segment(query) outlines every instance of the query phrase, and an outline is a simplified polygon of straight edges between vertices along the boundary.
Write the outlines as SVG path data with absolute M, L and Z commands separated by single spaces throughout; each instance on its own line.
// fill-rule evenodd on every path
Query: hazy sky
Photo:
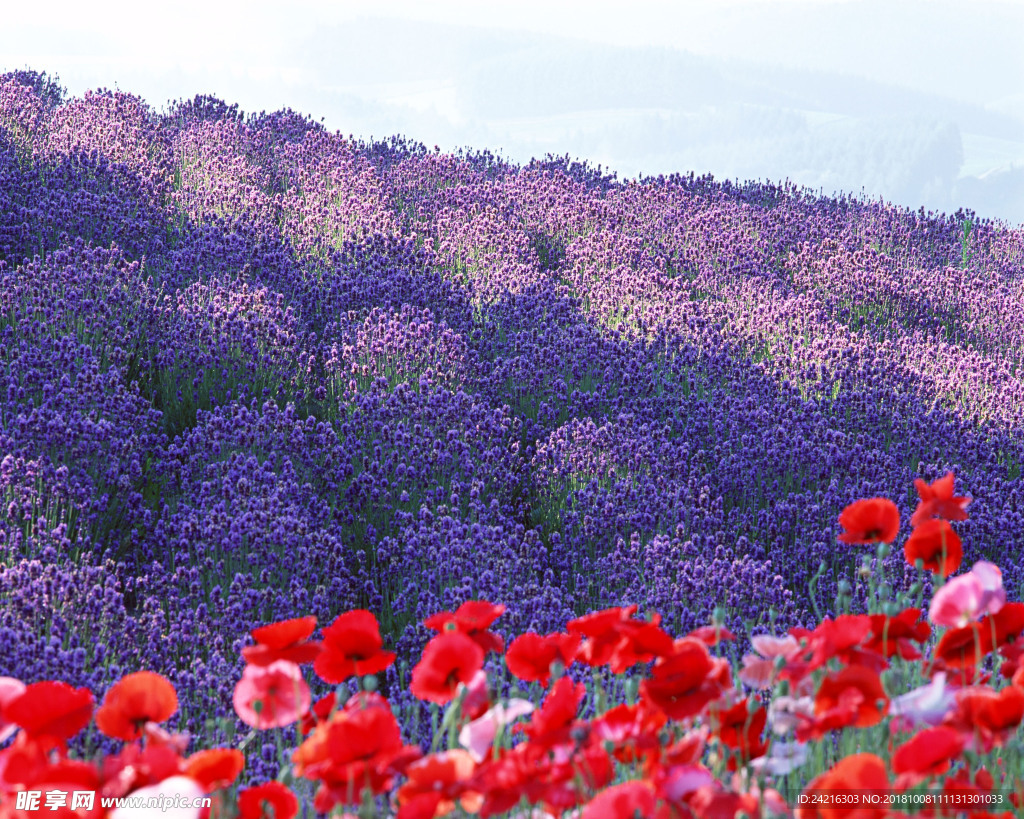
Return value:
M 175 2 L 145 11 L 139 2 L 52 2 L 5 7 L 0 36 L 0 70 L 28 67 L 57 74 L 72 93 L 114 85 L 141 96 L 158 109 L 169 100 L 211 92 L 250 111 L 293 107 L 343 132 L 365 137 L 399 133 L 433 146 L 488 148 L 518 162 L 549 152 L 583 157 L 618 171 L 620 177 L 694 170 L 724 178 L 790 179 L 829 194 L 839 188 L 930 209 L 974 208 L 982 216 L 1024 221 L 1024 0 L 718 0 L 614 3 L 535 0 L 472 2 L 292 0 L 288 3 Z

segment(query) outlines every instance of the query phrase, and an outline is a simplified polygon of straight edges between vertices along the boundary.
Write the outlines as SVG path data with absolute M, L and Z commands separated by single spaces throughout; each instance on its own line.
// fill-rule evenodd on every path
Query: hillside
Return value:
M 631 603 L 660 612 L 672 634 L 706 625 L 716 608 L 735 632 L 813 624 L 834 610 L 838 580 L 859 566 L 861 551 L 837 542 L 839 512 L 858 497 L 893 497 L 909 532 L 916 477 L 931 482 L 954 470 L 960 494 L 973 496 L 970 519 L 959 524 L 967 565 L 984 558 L 1001 565 L 1010 598 L 1024 595 L 1024 230 L 961 213 L 935 215 L 852 198 L 823 198 L 785 184 L 731 183 L 690 175 L 619 181 L 584 163 L 549 156 L 519 168 L 485 151 L 447 155 L 401 138 L 369 143 L 344 138 L 291 111 L 252 115 L 207 96 L 159 111 L 127 93 L 100 91 L 72 100 L 42 74 L 0 76 L 0 643 L 0 675 L 28 681 L 56 678 L 100 692 L 129 670 L 144 668 L 166 675 L 181 695 L 181 728 L 220 739 L 236 729 L 208 727 L 208 718 L 234 719 L 229 705 L 249 630 L 275 620 L 314 614 L 323 625 L 352 607 L 373 610 L 401 663 L 381 679 L 411 702 L 400 678 L 430 635 L 421 620 L 473 598 L 505 603 L 498 633 L 549 632 L 594 609 Z M 917 577 L 897 548 L 878 566 L 902 590 Z M 253 774 L 276 776 L 276 766 L 252 753 Z

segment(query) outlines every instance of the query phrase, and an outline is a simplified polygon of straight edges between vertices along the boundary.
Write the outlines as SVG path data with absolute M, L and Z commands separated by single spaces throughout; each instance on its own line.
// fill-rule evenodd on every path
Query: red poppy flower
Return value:
M 186 760 L 184 774 L 198 782 L 206 793 L 228 787 L 235 782 L 245 765 L 244 755 L 238 749 L 219 748 L 195 752 Z
M 999 646 L 1011 644 L 1024 634 L 1024 603 L 1020 602 L 1005 603 L 997 612 L 989 616 L 994 630 L 994 645 Z
M 7 819 L 34 819 L 39 816 L 66 819 L 103 819 L 108 813 L 100 807 L 100 799 L 95 799 L 91 810 L 80 809 L 73 811 L 59 801 L 59 795 L 77 791 L 97 791 L 102 787 L 96 766 L 90 762 L 52 757 L 35 742 L 25 743 L 19 740 L 3 751 L 4 768 L 3 783 L 0 789 L 0 815 Z M 15 793 L 23 790 L 34 791 L 41 797 L 35 806 L 16 804 Z M 58 796 L 58 806 L 55 810 L 47 809 L 50 796 Z
M 508 670 L 519 679 L 528 682 L 540 681 L 545 687 L 550 680 L 552 664 L 557 661 L 567 668 L 574 660 L 581 638 L 579 634 L 566 634 L 554 633 L 542 636 L 532 632 L 528 632 L 512 640 L 505 654 L 505 659 Z
M 660 757 L 661 743 L 658 733 L 668 720 L 662 711 L 648 707 L 644 701 L 633 705 L 623 703 L 612 708 L 590 722 L 590 735 L 592 741 L 602 743 L 610 741 L 616 746 L 612 752 L 616 759 L 625 764 L 631 764 L 639 758 L 652 754 Z
M 767 721 L 767 709 L 761 708 L 751 714 L 747 700 L 741 700 L 729 708 L 719 709 L 713 706 L 711 710 L 712 730 L 723 744 L 736 752 L 745 762 L 764 755 L 768 750 L 768 744 L 762 737 Z M 737 763 L 734 755 L 730 760 L 732 768 Z
M 987 617 L 981 621 L 958 628 L 950 629 L 943 634 L 933 654 L 934 660 L 945 667 L 954 669 L 977 666 L 988 653 L 993 650 L 993 636 L 989 618 Z
M 851 687 L 842 693 L 836 706 L 822 713 L 811 717 L 799 712 L 793 714 L 797 721 L 795 733 L 795 739 L 801 743 L 820 740 L 835 731 L 841 731 L 853 725 L 858 717 L 858 709 L 863 699 L 861 694 Z
M 848 505 L 839 515 L 839 524 L 846 530 L 837 537 L 839 541 L 850 544 L 865 544 L 879 541 L 890 544 L 897 537 L 899 530 L 899 510 L 893 502 L 886 498 L 878 497 L 856 501 Z
M 303 736 L 307 735 L 316 725 L 327 721 L 332 713 L 335 709 L 337 701 L 337 697 L 335 692 L 331 691 L 311 705 L 310 709 L 303 715 L 300 724 L 300 731 Z
M 885 763 L 882 759 L 872 753 L 861 753 L 845 757 L 829 770 L 810 781 L 803 792 L 810 795 L 828 792 L 837 793 L 857 791 L 889 792 L 891 788 Z M 795 819 L 877 819 L 881 819 L 890 811 L 882 799 L 874 805 L 864 805 L 859 800 L 844 804 L 830 802 L 825 806 L 811 799 L 795 809 Z
M 964 766 L 943 781 L 942 793 L 946 802 L 950 804 L 983 804 L 989 800 L 980 799 L 979 796 L 992 793 L 995 785 L 994 777 L 986 768 L 982 767 L 975 769 L 971 766 Z M 971 811 L 971 815 L 984 814 L 983 811 Z
M 303 715 L 300 721 L 300 732 L 303 736 L 307 735 L 319 724 L 328 722 L 332 714 L 339 708 L 336 691 L 331 691 L 316 701 Z M 376 692 L 359 691 L 348 698 L 341 707 L 345 710 L 361 709 L 367 707 L 379 707 L 390 708 L 385 698 Z
M 531 751 L 528 744 L 526 757 L 535 761 L 533 777 L 540 779 L 536 791 L 543 809 L 553 815 L 562 816 L 571 809 L 584 803 L 596 792 L 602 789 L 616 776 L 612 758 L 601 746 L 588 745 L 573 751 L 566 759 L 568 748 L 555 752 L 554 758 L 545 750 L 548 761 L 546 765 L 538 759 L 535 751 Z M 529 802 L 531 789 L 527 787 L 525 791 Z
M 625 607 L 615 607 L 591 613 L 569 621 L 566 627 L 569 632 L 576 633 L 588 638 L 577 654 L 577 659 L 588 665 L 596 667 L 608 663 L 622 637 L 620 624 L 631 619 L 638 609 L 636 605 Z
M 421 756 L 422 752 L 416 746 L 403 746 L 398 723 L 390 707 L 370 706 L 335 712 L 328 723 L 318 725 L 313 732 L 292 754 L 296 774 L 320 782 L 321 786 L 314 799 L 314 806 L 318 812 L 329 813 L 336 804 L 357 801 L 364 787 L 378 794 L 390 789 L 395 775 L 401 774 L 410 763 Z
M 731 673 L 727 661 L 710 657 L 706 644 L 693 638 L 681 638 L 675 642 L 673 654 L 659 659 L 652 668 L 651 676 L 640 683 L 640 696 L 661 710 L 671 719 L 681 720 L 699 714 L 709 702 L 716 699 L 731 687 Z
M 854 706 L 854 716 L 851 725 L 858 727 L 868 727 L 879 723 L 887 710 L 889 701 L 878 674 L 870 669 L 860 666 L 850 666 L 827 676 L 823 679 L 815 697 L 815 716 L 822 715 L 847 704 L 852 704 L 849 694 L 855 692 L 859 697 L 859 702 Z
M 696 628 L 688 634 L 686 636 L 700 640 L 710 647 L 714 647 L 723 641 L 728 641 L 735 640 L 736 636 L 729 630 L 723 626 L 709 625 Z
M 1011 685 L 997 692 L 986 686 L 981 686 L 963 689 L 956 693 L 956 709 L 947 717 L 946 722 L 949 726 L 961 732 L 971 746 L 982 753 L 986 753 L 1010 740 L 1024 720 L 1024 689 Z
M 584 683 L 574 683 L 569 677 L 562 677 L 552 687 L 545 697 L 540 708 L 534 711 L 528 724 L 518 724 L 514 730 L 521 730 L 535 743 L 541 746 L 548 746 L 567 741 L 569 737 L 569 732 L 576 719 L 579 707 L 587 693 Z
M 632 819 L 636 816 L 649 817 L 653 819 L 668 819 L 674 815 L 667 804 L 658 804 L 658 799 L 653 787 L 648 781 L 628 781 L 603 790 L 584 806 L 581 819 Z
M 104 783 L 104 790 L 115 796 L 121 796 L 141 788 L 156 784 L 172 776 L 181 775 L 183 763 L 181 755 L 188 740 L 171 743 L 156 743 L 147 739 L 146 744 L 135 742 L 125 745 L 119 753 L 105 756 L 101 764 L 102 779 Z
M 423 625 L 437 632 L 456 631 L 463 633 L 477 643 L 484 652 L 493 651 L 500 653 L 504 650 L 504 641 L 500 636 L 488 631 L 489 626 L 507 610 L 504 604 L 495 604 L 485 601 L 467 601 L 457 608 L 455 612 L 439 612 L 426 619 Z
M 896 749 L 892 759 L 893 772 L 901 776 L 901 782 L 907 788 L 914 787 L 926 778 L 943 774 L 950 769 L 952 761 L 958 758 L 965 748 L 966 742 L 957 731 L 944 726 L 924 730 Z
M 685 802 L 696 819 L 732 819 L 740 814 L 755 817 L 760 816 L 760 807 L 758 797 L 752 793 L 740 793 L 724 790 L 719 786 L 713 785 L 705 785 L 698 788 Z
M 88 725 L 92 715 L 94 703 L 93 694 L 85 687 L 76 689 L 65 683 L 57 681 L 42 681 L 27 686 L 23 692 L 8 702 L 4 709 L 4 720 L 19 725 L 30 738 L 37 740 L 43 740 L 61 745 Z
M 944 673 L 948 684 L 957 688 L 962 688 L 977 685 L 988 685 L 992 679 L 992 673 L 983 671 L 975 667 L 949 668 L 937 663 L 933 667 L 933 674 L 937 671 Z
M 645 775 L 652 776 L 659 762 L 662 769 L 668 769 L 679 766 L 691 766 L 698 765 L 704 754 L 706 746 L 706 734 L 698 728 L 686 734 L 672 744 L 663 747 L 660 760 L 651 759 L 645 769 Z
M 476 813 L 480 806 L 481 796 L 468 787 L 476 769 L 476 763 L 468 752 L 462 749 L 455 749 L 426 756 L 410 765 L 406 770 L 407 782 L 398 789 L 397 800 L 400 807 L 399 814 L 403 818 L 411 814 L 427 816 L 447 816 L 456 809 L 455 799 L 467 813 Z M 415 808 L 424 808 L 420 814 Z
M 239 819 L 291 819 L 297 815 L 299 810 L 299 802 L 293 791 L 278 781 L 272 781 L 240 791 L 238 798 Z
M 321 649 L 321 642 L 307 640 L 316 628 L 317 620 L 316 616 L 310 616 L 281 621 L 255 629 L 250 633 L 258 645 L 243 647 L 242 656 L 249 665 L 267 666 L 278 660 L 286 660 L 300 665 L 315 660 Z
M 421 660 L 413 669 L 409 688 L 412 694 L 420 699 L 441 704 L 449 703 L 455 696 L 459 682 L 468 685 L 484 663 L 484 652 L 477 643 L 468 636 L 458 631 L 445 631 L 430 640 L 424 650 Z
M 381 672 L 393 664 L 396 654 L 381 650 L 383 643 L 376 617 L 368 610 L 354 610 L 341 615 L 329 626 L 323 630 L 323 647 L 314 662 L 314 671 L 327 683 L 338 684 L 354 676 L 362 676 Z
M 920 497 L 920 501 L 911 519 L 911 524 L 914 528 L 930 518 L 937 517 L 952 521 L 967 520 L 966 506 L 973 500 L 968 496 L 954 496 L 954 472 L 950 472 L 930 484 L 917 478 L 914 483 Z
M 178 701 L 174 686 L 162 675 L 149 671 L 141 671 L 124 676 L 108 690 L 95 716 L 97 727 L 108 737 L 129 741 L 136 739 L 141 735 L 146 724 L 150 722 L 161 723 L 170 718 L 178 710 Z
M 633 605 L 625 608 L 618 607 L 596 612 L 571 621 L 567 625 L 568 631 L 579 633 L 588 638 L 581 647 L 577 656 L 580 661 L 593 667 L 608 665 L 612 673 L 622 673 L 635 664 L 671 654 L 673 647 L 672 637 L 659 627 L 661 616 L 655 613 L 650 621 L 631 619 L 638 607 Z
M 480 817 L 489 817 L 511 811 L 524 797 L 533 802 L 540 798 L 542 789 L 538 781 L 547 760 L 536 760 L 532 754 L 528 756 L 529 743 L 521 743 L 514 749 L 500 749 L 495 758 L 487 757 L 478 766 L 475 784 L 484 797 L 484 802 L 479 813 Z
M 811 654 L 807 671 L 814 670 L 825 665 L 832 659 L 836 659 L 845 664 L 857 664 L 880 670 L 887 664 L 877 654 L 865 650 L 863 644 L 871 633 L 871 621 L 868 615 L 840 615 L 834 620 L 826 618 L 811 632 L 799 629 L 791 629 L 791 634 L 799 639 L 803 636 L 807 641 L 807 649 Z
M 961 540 L 945 519 L 929 519 L 914 529 L 904 546 L 905 560 L 913 567 L 918 559 L 922 560 L 925 569 L 947 577 L 957 571 L 962 561 L 962 547 Z
M 931 633 L 931 627 L 926 621 L 920 620 L 921 608 L 907 608 L 892 618 L 884 614 L 869 615 L 871 626 L 870 638 L 864 645 L 865 649 L 889 658 L 896 654 L 905 660 L 916 660 L 922 656 L 920 650 L 913 644 L 926 642 Z
M 1016 639 L 999 647 L 998 651 L 1002 660 L 999 666 L 1000 675 L 1008 679 L 1013 678 L 1018 670 L 1024 667 L 1021 660 L 1024 660 L 1024 637 L 1017 637 Z M 0 704 L 0 713 L 2 713 L 2 704 Z

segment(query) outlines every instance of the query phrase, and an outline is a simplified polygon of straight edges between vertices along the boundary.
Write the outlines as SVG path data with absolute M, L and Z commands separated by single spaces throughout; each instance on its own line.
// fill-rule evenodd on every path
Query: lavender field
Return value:
M 966 565 L 983 558 L 1001 565 L 1009 597 L 1024 597 L 1024 229 L 962 213 L 932 214 L 770 183 L 735 184 L 687 175 L 620 181 L 583 162 L 550 157 L 519 168 L 486 151 L 448 155 L 400 137 L 376 143 L 345 138 L 292 111 L 253 115 L 206 96 L 158 110 L 128 93 L 99 91 L 72 100 L 46 75 L 18 71 L 0 80 L 0 677 L 61 680 L 99 692 L 130 671 L 148 669 L 167 676 L 182 698 L 175 724 L 210 745 L 245 733 L 230 704 L 250 629 L 277 620 L 314 614 L 324 624 L 354 607 L 372 610 L 399 660 L 381 683 L 406 719 L 410 742 L 429 719 L 406 690 L 409 665 L 431 635 L 422 620 L 474 598 L 507 605 L 496 633 L 549 632 L 587 611 L 628 603 L 659 611 L 672 634 L 706 625 L 716 610 L 736 633 L 813 624 L 834 611 L 839 580 L 859 567 L 861 551 L 837 542 L 839 512 L 853 500 L 880 495 L 896 499 L 906 527 L 915 506 L 914 478 L 931 482 L 953 469 L 972 515 L 960 525 Z M 262 736 L 247 748 L 246 779 L 277 776 L 277 739 Z M 902 590 L 918 577 L 895 549 L 883 569 Z

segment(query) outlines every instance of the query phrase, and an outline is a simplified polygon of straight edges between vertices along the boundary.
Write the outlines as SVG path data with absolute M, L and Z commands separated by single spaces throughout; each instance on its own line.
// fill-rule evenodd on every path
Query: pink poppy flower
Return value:
M 513 698 L 505 705 L 498 704 L 486 711 L 483 715 L 464 726 L 459 733 L 459 742 L 470 754 L 477 763 L 482 762 L 486 755 L 491 749 L 495 738 L 500 730 L 520 717 L 528 715 L 534 711 L 533 703 L 525 700 Z
M 711 771 L 701 764 L 684 764 L 673 766 L 667 769 L 659 780 L 659 788 L 664 797 L 674 802 L 680 802 L 703 787 L 714 784 L 715 779 Z
M 788 635 L 780 638 L 769 635 L 758 635 L 751 638 L 751 642 L 756 654 L 748 654 L 743 657 L 743 665 L 737 676 L 746 684 L 757 689 L 766 689 L 774 686 L 776 674 L 775 659 L 780 656 L 789 659 L 797 653 L 800 647 L 795 637 Z
M 237 715 L 248 725 L 263 730 L 290 725 L 307 713 L 311 704 L 311 693 L 303 678 L 300 666 L 287 660 L 278 660 L 266 666 L 247 665 L 234 691 L 233 702 Z
M 462 716 L 470 720 L 476 719 L 486 711 L 490 705 L 490 700 L 486 672 L 480 669 L 468 683 L 460 683 L 459 692 L 465 687 L 466 692 L 462 702 Z
M 968 573 L 951 579 L 934 594 L 929 611 L 929 619 L 936 625 L 962 628 L 986 614 L 994 614 L 1006 603 L 1006 596 L 999 567 L 989 562 L 979 561 Z
M 6 677 L 0 677 L 0 744 L 17 731 L 19 726 L 13 722 L 3 718 L 3 709 L 6 704 L 22 694 L 27 687 L 24 683 L 14 678 Z
M 941 724 L 948 713 L 954 709 L 956 702 L 955 692 L 946 685 L 946 673 L 936 673 L 930 683 L 890 700 L 890 713 L 893 717 L 893 729 L 898 730 L 911 730 L 923 724 L 934 726 Z
M 773 740 L 769 754 L 752 760 L 750 764 L 753 769 L 759 773 L 765 773 L 771 776 L 785 776 L 792 772 L 806 763 L 808 759 L 807 743 L 795 742 L 786 742 L 779 740 Z
M 808 696 L 796 697 L 785 695 L 781 695 L 773 698 L 769 706 L 768 713 L 772 733 L 780 737 L 784 736 L 796 728 L 807 719 L 813 719 L 814 713 L 814 699 Z

